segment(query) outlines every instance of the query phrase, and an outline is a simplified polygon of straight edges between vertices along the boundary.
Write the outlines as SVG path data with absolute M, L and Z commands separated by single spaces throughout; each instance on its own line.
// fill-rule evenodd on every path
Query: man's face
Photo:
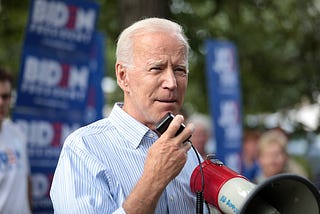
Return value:
M 163 116 L 168 112 L 175 114 L 179 113 L 183 102 L 188 80 L 187 69 L 187 61 L 186 50 L 181 41 L 178 40 L 177 37 L 168 33 L 154 32 L 152 33 L 146 33 L 135 37 L 134 49 L 133 66 L 126 69 L 126 86 L 122 88 L 125 94 L 124 106 L 123 109 L 135 118 L 146 125 L 150 128 Z
M 8 115 L 10 107 L 11 95 L 11 85 L 9 81 L 0 81 L 0 122 L 2 122 L 4 118 Z

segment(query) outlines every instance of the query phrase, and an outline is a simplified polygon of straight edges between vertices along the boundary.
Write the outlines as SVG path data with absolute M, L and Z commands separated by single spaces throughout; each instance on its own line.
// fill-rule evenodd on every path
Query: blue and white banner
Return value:
M 53 176 L 64 140 L 71 132 L 80 127 L 81 123 L 75 123 L 70 121 L 52 120 L 47 119 L 39 114 L 38 116 L 25 114 L 19 114 L 15 113 L 15 121 L 21 128 L 28 138 L 28 150 L 29 162 L 31 167 L 32 193 L 33 198 L 32 202 L 33 208 L 33 213 L 52 213 L 52 203 L 49 196 L 50 188 Z
M 26 47 L 23 54 L 18 89 L 20 96 L 16 104 L 20 106 L 49 107 L 63 109 L 67 109 L 78 106 L 84 106 L 86 99 L 86 92 L 89 87 L 89 83 L 90 71 L 93 71 L 89 64 L 87 59 L 65 58 L 59 59 L 59 55 L 52 56 L 48 56 L 47 52 L 43 52 L 36 48 L 32 48 Z
M 51 116 L 55 118 L 60 117 L 64 120 L 64 118 L 73 118 L 73 120 L 80 122 L 85 114 L 84 112 L 90 113 L 87 120 L 92 122 L 92 107 L 99 105 L 99 109 L 102 108 L 102 104 L 101 97 L 103 96 L 100 83 L 104 72 L 103 53 L 101 49 L 104 45 L 101 34 L 95 34 L 95 39 L 92 45 L 92 52 L 85 57 L 77 57 L 77 55 L 67 55 L 61 58 L 59 51 L 48 49 L 44 52 L 35 46 L 25 46 L 23 51 L 20 69 L 18 85 L 18 97 L 16 105 L 19 111 L 29 111 L 28 114 L 32 113 L 32 109 L 36 109 L 36 113 L 40 111 L 48 117 Z M 103 115 L 99 111 L 94 114 Z M 57 110 L 62 113 L 57 114 Z
M 229 167 L 239 172 L 240 170 L 240 155 L 242 143 L 242 110 L 239 75 L 237 59 L 237 53 L 236 48 L 233 43 L 227 41 L 213 40 L 208 40 L 206 43 L 206 64 L 207 84 L 211 113 L 214 126 L 214 131 L 217 145 L 216 156 Z
M 13 118 L 20 126 L 28 138 L 28 152 L 32 176 L 33 213 L 53 213 L 52 203 L 49 196 L 49 192 L 53 176 L 64 140 L 75 129 L 102 118 L 104 99 L 101 83 L 105 71 L 104 54 L 105 48 L 103 35 L 96 31 L 95 27 L 99 8 L 97 4 L 92 1 L 62 0 L 32 0 L 30 8 L 30 12 L 21 59 L 18 83 L 16 104 L 12 114 Z
M 26 32 L 25 44 L 31 45 L 34 44 L 38 46 L 39 44 L 44 47 L 50 47 L 67 51 L 73 51 L 77 50 L 88 51 L 93 41 L 98 14 L 99 6 L 94 1 L 76 0 L 32 0 L 30 10 L 27 29 Z

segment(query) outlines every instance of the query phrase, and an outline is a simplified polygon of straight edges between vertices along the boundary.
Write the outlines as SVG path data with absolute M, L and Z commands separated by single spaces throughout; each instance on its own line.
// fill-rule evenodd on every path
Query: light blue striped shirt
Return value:
M 125 213 L 122 205 L 126 198 L 130 193 L 142 174 L 145 160 L 148 149 L 158 138 L 154 132 L 130 116 L 120 108 L 122 106 L 116 103 L 108 118 L 103 119 L 81 128 L 72 133 L 66 140 L 63 146 L 56 170 L 54 176 L 50 193 L 54 208 L 55 213 Z M 198 164 L 197 158 L 192 148 L 188 154 L 188 159 L 180 174 L 170 182 L 162 194 L 158 202 L 155 212 L 159 214 L 170 213 L 174 214 L 185 213 L 196 213 L 196 196 L 191 191 L 189 183 L 192 172 Z

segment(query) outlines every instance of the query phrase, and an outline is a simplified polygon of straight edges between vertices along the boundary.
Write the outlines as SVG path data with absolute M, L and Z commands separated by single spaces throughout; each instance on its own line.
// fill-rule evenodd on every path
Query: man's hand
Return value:
M 175 136 L 180 126 L 184 121 L 183 115 L 177 115 L 170 124 L 168 128 L 150 148 L 147 155 L 144 167 L 144 171 L 142 176 L 133 190 L 123 205 L 123 207 L 127 213 L 153 213 L 159 198 L 168 183 L 178 175 L 184 166 L 187 160 L 187 153 L 191 147 L 191 143 L 186 141 L 192 134 L 194 130 L 194 124 L 188 124 L 182 132 L 177 136 Z
M 161 185 L 165 186 L 174 178 L 179 174 L 186 162 L 187 158 L 187 151 L 191 148 L 191 144 L 187 140 L 192 134 L 194 130 L 193 124 L 187 125 L 185 129 L 177 136 L 175 136 L 180 126 L 184 121 L 183 115 L 177 115 L 172 121 L 167 129 L 153 145 L 149 149 L 145 164 L 144 174 L 152 175 L 157 177 L 157 182 Z

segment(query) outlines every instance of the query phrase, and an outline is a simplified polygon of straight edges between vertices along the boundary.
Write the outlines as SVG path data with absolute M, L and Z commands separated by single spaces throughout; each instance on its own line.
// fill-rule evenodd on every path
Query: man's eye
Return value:
M 181 76 L 186 76 L 187 74 L 187 70 L 182 68 L 176 68 L 178 69 L 174 69 L 176 70 L 174 71 L 176 75 Z
M 153 67 L 149 70 L 153 71 L 151 70 L 156 71 L 161 71 L 163 69 L 160 67 Z

